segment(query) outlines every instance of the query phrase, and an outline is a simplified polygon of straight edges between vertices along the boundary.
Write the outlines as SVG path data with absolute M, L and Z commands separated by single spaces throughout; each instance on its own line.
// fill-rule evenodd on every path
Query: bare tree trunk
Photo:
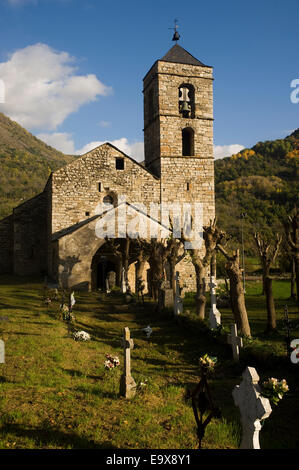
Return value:
M 290 248 L 291 248 L 295 263 L 296 280 L 297 296 L 297 302 L 299 308 L 299 209 L 295 207 L 295 212 L 290 216 L 288 217 L 288 221 L 284 223 L 287 238 Z
M 191 249 L 190 252 L 191 259 L 195 269 L 196 277 L 196 311 L 200 319 L 205 319 L 205 312 L 206 298 L 205 294 L 206 290 L 205 279 L 207 270 L 211 263 L 212 258 L 215 252 L 216 248 L 223 238 L 225 234 L 219 230 L 216 223 L 217 219 L 211 220 L 208 226 L 203 227 L 203 236 L 205 244 L 204 246 L 205 250 L 204 255 L 200 249 Z M 183 235 L 183 241 L 191 241 Z
M 276 329 L 276 314 L 273 294 L 272 285 L 272 279 L 270 275 L 270 268 L 272 263 L 274 263 L 279 251 L 279 249 L 282 239 L 282 237 L 277 234 L 276 237 L 276 242 L 272 244 L 261 237 L 260 233 L 256 232 L 254 236 L 263 271 L 263 285 L 265 293 L 266 298 L 267 318 L 267 331 L 272 331 Z
M 296 271 L 295 260 L 294 256 L 292 256 L 291 265 L 291 299 L 296 300 Z
M 276 314 L 274 300 L 272 286 L 272 279 L 269 274 L 267 274 L 265 280 L 266 299 L 267 313 L 267 329 L 268 331 L 272 331 L 276 329 Z
M 205 269 L 201 266 L 199 264 L 195 264 L 196 280 L 196 314 L 198 315 L 199 319 L 204 320 L 205 316 L 205 307 L 206 303 L 205 288 Z
M 295 267 L 296 279 L 297 297 L 297 303 L 299 308 L 299 251 L 297 251 L 295 261 Z
M 227 260 L 226 268 L 230 281 L 230 285 L 232 308 L 235 319 L 239 332 L 244 335 L 250 337 L 251 335 L 250 327 L 245 303 L 245 299 L 243 285 L 243 281 L 242 272 L 240 268 L 239 249 L 230 257 L 221 245 L 218 245 L 218 249 L 223 253 Z
M 246 336 L 251 336 L 250 326 L 249 325 L 247 312 L 245 303 L 245 299 L 243 285 L 243 281 L 242 272 L 239 267 L 239 260 L 227 267 L 228 274 L 230 279 L 231 295 L 233 310 L 238 329 L 240 333 Z
M 260 295 L 265 295 L 266 291 L 266 279 L 263 271 L 262 278 L 262 294 Z

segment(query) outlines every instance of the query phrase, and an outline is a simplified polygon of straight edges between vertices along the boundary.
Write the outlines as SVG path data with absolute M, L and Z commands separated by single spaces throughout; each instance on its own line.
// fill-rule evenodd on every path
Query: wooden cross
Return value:
M 131 359 L 130 352 L 134 347 L 134 343 L 130 336 L 130 331 L 128 327 L 124 327 L 124 332 L 122 344 L 124 348 L 124 372 L 121 377 L 120 384 L 120 394 L 126 398 L 131 398 L 135 395 L 136 391 L 136 384 L 131 374 Z
M 3 340 L 0 340 L 0 363 L 5 363 L 5 344 Z
M 242 449 L 260 449 L 259 438 L 259 433 L 261 429 L 261 425 L 260 421 L 269 417 L 272 411 L 269 400 L 261 395 L 261 390 L 259 384 L 259 377 L 256 371 L 253 367 L 247 367 L 242 375 L 243 379 L 240 385 L 236 385 L 232 393 L 235 405 L 239 407 L 241 416 L 242 430 L 242 439 L 240 447 Z
M 242 347 L 243 347 L 243 343 L 242 338 L 238 337 L 237 330 L 237 325 L 235 324 L 231 324 L 231 334 L 228 335 L 228 345 L 229 343 L 232 347 L 233 355 L 234 360 L 237 361 L 239 360 L 239 348 Z

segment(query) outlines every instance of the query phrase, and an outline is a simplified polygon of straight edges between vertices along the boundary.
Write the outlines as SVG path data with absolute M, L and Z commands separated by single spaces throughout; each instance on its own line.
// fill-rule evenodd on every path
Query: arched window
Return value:
M 193 86 L 189 84 L 182 84 L 179 88 L 179 112 L 183 118 L 194 118 L 195 116 L 195 91 Z
M 103 203 L 106 205 L 113 205 L 114 201 L 113 197 L 110 195 L 106 195 L 103 199 Z
M 193 156 L 194 154 L 194 131 L 192 128 L 188 127 L 189 128 L 184 128 L 182 131 L 182 155 L 185 156 Z

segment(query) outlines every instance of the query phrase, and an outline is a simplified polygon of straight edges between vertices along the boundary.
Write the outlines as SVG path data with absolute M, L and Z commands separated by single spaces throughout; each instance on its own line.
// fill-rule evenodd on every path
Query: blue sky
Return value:
M 179 44 L 203 62 L 214 67 L 214 141 L 218 158 L 238 150 L 238 146 L 250 147 L 258 141 L 283 137 L 299 126 L 299 104 L 293 104 L 290 99 L 292 80 L 299 79 L 299 30 L 298 26 L 299 0 L 252 0 L 248 2 L 237 0 L 203 2 L 192 0 L 184 3 L 177 0 L 126 1 L 76 0 L 0 0 L 0 77 L 6 85 L 6 102 L 0 105 L 0 111 L 10 116 L 36 135 L 68 153 L 81 152 L 100 142 L 111 141 L 138 159 L 142 159 L 143 115 L 142 79 L 155 60 L 160 58 L 175 44 L 171 41 L 174 18 L 178 18 L 181 40 Z

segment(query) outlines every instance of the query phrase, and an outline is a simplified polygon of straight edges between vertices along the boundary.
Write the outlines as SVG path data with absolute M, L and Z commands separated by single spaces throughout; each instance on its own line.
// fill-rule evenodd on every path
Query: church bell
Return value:
M 172 41 L 178 41 L 180 38 L 180 36 L 178 32 L 176 30 L 173 36 Z
M 190 112 L 191 107 L 190 106 L 187 101 L 183 101 L 181 105 L 181 112 L 186 113 L 186 112 Z

